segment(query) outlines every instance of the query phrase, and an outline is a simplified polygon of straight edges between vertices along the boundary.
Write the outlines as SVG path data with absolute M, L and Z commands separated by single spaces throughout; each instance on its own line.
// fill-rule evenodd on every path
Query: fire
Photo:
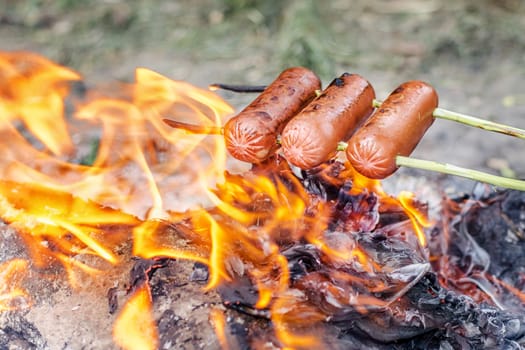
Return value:
M 206 193 L 194 179 L 200 176 L 207 181 L 208 187 L 221 178 L 224 170 L 225 154 L 216 139 L 208 139 L 170 128 L 162 122 L 162 118 L 172 115 L 206 125 L 219 125 L 226 114 L 232 114 L 232 108 L 215 94 L 192 86 L 184 82 L 178 82 L 146 69 L 137 69 L 135 84 L 118 86 L 118 93 L 89 91 L 85 100 L 72 100 L 75 104 L 74 119 L 65 115 L 64 101 L 70 92 L 70 83 L 82 79 L 79 74 L 35 54 L 24 52 L 0 53 L 0 135 L 2 140 L 9 140 L 0 145 L 2 152 L 0 179 L 0 216 L 17 231 L 26 243 L 35 267 L 46 270 L 53 262 L 63 265 L 73 287 L 78 284 L 76 276 L 79 271 L 93 275 L 122 261 L 115 251 L 122 243 L 130 238 L 129 232 L 133 231 L 136 239 L 133 252 L 141 257 L 161 253 L 141 244 L 155 236 L 156 219 L 168 217 L 167 210 L 195 205 L 204 198 Z M 95 124 L 91 129 L 101 128 L 95 159 L 87 166 L 75 163 L 76 148 L 72 140 L 71 131 L 78 133 L 85 129 L 85 123 Z M 7 301 L 23 294 L 13 279 L 7 281 L 16 267 L 17 271 L 23 266 L 18 260 L 2 266 L 5 281 L 14 289 L 1 291 L 1 299 Z M 35 147 L 21 131 L 20 122 L 43 146 Z M 199 260 L 197 254 L 188 254 L 188 259 Z M 195 197 L 196 203 L 189 203 L 184 197 Z
M 66 268 L 71 284 L 75 285 L 75 267 L 89 273 L 95 271 L 87 265 L 74 258 L 84 255 L 92 255 L 97 256 L 111 264 L 116 264 L 119 260 L 113 252 L 114 246 L 124 239 L 115 233 L 104 230 L 104 226 L 119 224 L 133 225 L 137 223 L 137 219 L 127 214 L 107 208 L 102 207 L 95 203 L 72 196 L 68 193 L 57 191 L 44 186 L 32 183 L 19 183 L 3 180 L 0 184 L 0 210 L 3 220 L 10 223 L 25 241 L 30 252 L 34 263 L 37 267 L 44 268 L 48 266 L 51 258 L 61 262 Z
M 424 247 L 427 245 L 427 242 L 425 234 L 423 231 L 423 227 L 427 228 L 431 226 L 431 223 L 425 215 L 414 207 L 412 203 L 414 195 L 409 192 L 403 192 L 399 194 L 398 199 L 400 203 L 406 211 L 412 223 L 418 239 L 421 246 Z
M 228 342 L 226 336 L 226 321 L 224 313 L 218 309 L 212 309 L 210 313 L 210 318 L 215 330 L 218 339 L 222 349 L 229 349 Z
M 26 277 L 28 264 L 26 260 L 18 259 L 14 259 L 0 265 L 0 312 L 27 307 L 30 305 L 30 300 L 28 294 L 20 285 L 23 279 Z
M 25 126 L 55 155 L 64 155 L 70 153 L 74 148 L 64 118 L 64 107 L 63 100 L 68 92 L 67 82 L 78 80 L 81 78 L 76 72 L 58 65 L 38 55 L 26 52 L 14 53 L 0 53 L 0 119 L 3 125 L 21 119 Z
M 153 350 L 158 349 L 158 336 L 155 325 L 155 321 L 152 316 L 151 296 L 147 285 L 143 285 L 136 290 L 123 308 L 119 317 L 114 326 L 113 335 L 116 343 L 123 348 L 129 350 Z
M 372 296 L 361 295 L 350 286 L 363 284 L 380 293 L 393 287 L 382 284 L 379 274 L 389 273 L 356 240 L 343 234 L 336 241 L 324 234 L 333 218 L 333 203 L 320 202 L 309 195 L 287 167 L 279 162 L 275 164 L 263 165 L 248 175 L 227 175 L 225 183 L 217 185 L 217 189 L 208 192 L 214 206 L 213 215 L 206 214 L 204 222 L 197 219 L 193 212 L 190 216 L 192 223 L 192 231 L 205 233 L 210 243 L 209 258 L 210 277 L 208 288 L 232 281 L 242 276 L 249 278 L 257 288 L 258 300 L 253 307 L 268 311 L 275 329 L 275 333 L 283 347 L 296 348 L 322 347 L 321 337 L 304 333 L 303 329 L 309 329 L 318 322 L 325 320 L 328 316 L 305 301 L 307 297 L 294 288 L 288 260 L 283 251 L 289 245 L 302 240 L 309 242 L 323 253 L 321 259 L 334 266 L 348 265 L 363 273 L 367 273 L 371 281 L 333 271 L 333 278 L 341 281 L 341 287 L 329 281 L 319 282 L 326 285 L 326 292 L 338 306 L 349 305 L 366 314 L 368 307 L 386 307 L 388 303 Z M 363 228 L 376 226 L 378 218 L 364 216 L 370 211 L 377 211 L 381 205 L 395 205 L 406 213 L 410 226 L 419 227 L 419 221 L 411 218 L 417 214 L 416 206 L 411 202 L 404 205 L 413 209 L 410 213 L 398 200 L 388 196 L 381 191 L 376 180 L 351 187 L 341 198 L 354 198 L 363 206 L 351 209 L 350 217 L 362 222 L 357 227 L 358 232 Z M 241 271 L 231 265 L 237 265 L 235 258 L 240 259 L 246 267 Z M 404 291 L 401 285 L 396 296 Z M 374 201 L 375 193 L 379 193 L 379 199 Z M 304 283 L 319 283 L 314 281 Z
M 16 229 L 25 242 L 35 267 L 43 270 L 55 261 L 65 267 L 71 285 L 77 285 L 77 271 L 94 275 L 122 262 L 123 256 L 116 251 L 128 240 L 132 240 L 131 254 L 147 259 L 159 257 L 197 261 L 210 267 L 207 289 L 218 288 L 244 276 L 257 287 L 258 300 L 253 307 L 268 314 L 281 346 L 287 348 L 322 346 L 322 337 L 307 333 L 306 328 L 328 319 L 326 308 L 338 305 L 354 308 L 363 313 L 374 307 L 387 307 L 388 303 L 357 289 L 365 285 L 370 291 L 400 296 L 406 283 L 388 285 L 381 282 L 381 276 L 396 271 L 396 267 L 384 267 L 358 238 L 378 226 L 381 209 L 392 205 L 404 213 L 411 224 L 400 228 L 415 233 L 421 249 L 425 249 L 424 217 L 407 194 L 395 199 L 383 192 L 378 181 L 362 178 L 348 166 L 340 165 L 338 175 L 332 176 L 328 167 L 312 177 L 341 188 L 338 197 L 323 200 L 309 192 L 285 162 L 278 157 L 241 176 L 227 172 L 227 154 L 221 137 L 192 134 L 166 126 L 161 119 L 168 117 L 204 127 L 220 127 L 234 109 L 213 93 L 166 77 L 144 68 L 137 69 L 134 84 L 113 86 L 111 91 L 89 91 L 83 100 L 74 99 L 76 112 L 66 118 L 63 104 L 70 91 L 70 82 L 80 80 L 80 75 L 36 55 L 21 52 L 0 54 L 0 137 L 10 142 L 0 146 L 5 156 L 0 162 L 0 217 Z M 148 284 L 143 284 L 134 292 L 118 317 L 113 333 L 116 344 L 126 349 L 156 349 L 158 342 Z M 289 249 L 295 242 L 303 242 L 319 252 L 319 262 L 331 267 L 331 277 L 315 273 L 311 279 L 296 277 L 290 267 Z M 82 135 L 87 129 L 99 131 L 100 136 L 83 135 L 96 144 L 96 155 L 90 165 L 76 163 L 76 149 L 69 131 Z M 323 309 L 309 302 L 309 297 L 300 288 L 317 285 L 332 304 Z M 26 270 L 27 263 L 17 260 L 0 266 L 0 279 L 13 286 L 13 272 Z M 16 287 L 0 291 L 0 308 L 24 293 Z M 224 333 L 225 325 L 221 313 L 212 315 L 217 333 Z M 21 130 L 19 120 L 43 147 L 34 147 Z M 339 268 L 356 271 L 355 275 L 341 272 Z M 180 237 L 170 236 L 169 230 L 176 232 Z

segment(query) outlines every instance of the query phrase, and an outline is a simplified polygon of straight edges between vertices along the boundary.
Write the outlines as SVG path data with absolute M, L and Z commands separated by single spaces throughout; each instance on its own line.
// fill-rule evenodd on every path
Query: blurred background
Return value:
M 336 76 L 346 71 L 362 74 L 374 85 L 378 98 L 383 99 L 401 82 L 411 79 L 421 79 L 433 84 L 439 93 L 441 107 L 525 128 L 525 0 L 335 0 L 331 1 L 297 0 L 158 0 L 30 0 L 0 0 L 0 50 L 28 50 L 40 53 L 57 62 L 75 69 L 83 75 L 88 86 L 115 80 L 133 81 L 135 67 L 147 67 L 173 79 L 187 81 L 202 88 L 213 82 L 248 84 L 265 84 L 271 82 L 284 67 L 303 65 L 315 70 L 326 84 Z M 525 177 L 525 141 L 472 129 L 438 119 L 418 147 L 414 156 L 461 165 L 510 176 Z M 222 97 L 239 109 L 254 97 L 221 92 Z

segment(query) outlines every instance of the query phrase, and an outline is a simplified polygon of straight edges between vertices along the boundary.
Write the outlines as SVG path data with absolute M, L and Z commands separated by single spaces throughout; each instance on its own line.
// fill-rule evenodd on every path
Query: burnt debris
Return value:
M 322 237 L 325 247 L 321 248 L 301 239 L 281 246 L 280 254 L 286 258 L 289 274 L 287 297 L 292 304 L 281 318 L 295 320 L 307 318 L 318 319 L 321 325 L 312 323 L 312 327 L 331 338 L 323 345 L 339 349 L 525 349 L 525 314 L 524 310 L 525 270 L 525 193 L 513 191 L 499 191 L 481 194 L 475 192 L 455 200 L 447 199 L 443 202 L 442 219 L 431 231 L 428 249 L 422 249 L 418 244 L 413 227 L 407 215 L 394 206 L 382 206 L 375 193 L 366 191 L 352 192 L 352 183 L 338 180 L 341 168 L 332 179 L 327 175 L 333 168 L 301 173 L 299 179 L 310 196 L 329 203 L 331 219 Z M 219 292 L 226 306 L 255 319 L 272 319 L 272 306 L 260 309 L 255 306 L 259 297 L 256 282 L 244 275 L 220 286 Z M 354 252 L 362 258 L 345 259 L 335 257 L 326 250 Z
M 478 302 L 485 301 L 505 310 L 512 310 L 525 314 L 525 239 L 523 235 L 525 224 L 525 193 L 517 191 L 483 191 L 479 189 L 471 195 L 455 202 L 448 200 L 444 204 L 445 209 L 444 222 L 435 227 L 436 232 L 446 229 L 448 237 L 434 233 L 431 248 L 436 258 L 434 266 L 444 285 L 463 294 L 475 289 L 478 293 L 471 293 Z

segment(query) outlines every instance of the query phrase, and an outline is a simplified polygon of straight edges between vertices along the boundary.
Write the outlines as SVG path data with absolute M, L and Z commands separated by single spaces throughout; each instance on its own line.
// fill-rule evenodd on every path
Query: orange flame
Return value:
M 128 350 L 153 350 L 158 349 L 158 336 L 152 312 L 151 296 L 148 285 L 144 284 L 136 290 L 123 308 L 114 325 L 113 334 L 113 338 L 118 345 Z
M 63 155 L 73 151 L 73 146 L 64 118 L 64 109 L 63 100 L 68 91 L 67 82 L 81 79 L 78 74 L 66 68 L 57 65 L 40 56 L 26 52 L 17 52 L 7 53 L 0 53 L 0 117 L 2 124 L 20 119 L 31 132 L 46 145 L 51 152 L 56 155 Z
M 278 290 L 275 294 L 279 297 L 271 308 L 272 314 L 272 321 L 274 322 L 276 335 L 279 340 L 284 344 L 285 348 L 294 348 L 298 347 L 307 348 L 312 348 L 319 347 L 320 343 L 320 339 L 314 335 L 296 334 L 290 326 L 292 324 L 288 321 L 287 316 L 290 306 L 295 304 L 288 302 L 287 294 L 289 281 L 289 272 L 286 258 L 281 255 L 277 255 L 277 261 L 281 269 L 281 273 Z M 315 317 L 306 321 L 306 323 L 314 322 L 320 320 Z
M 77 73 L 57 65 L 35 54 L 21 53 L 0 53 L 0 137 L 11 142 L 0 145 L 4 156 L 0 163 L 1 216 L 22 233 L 39 267 L 45 266 L 46 257 L 51 255 L 67 267 L 71 281 L 75 280 L 70 267 L 76 266 L 86 271 L 93 272 L 88 266 L 70 258 L 80 253 L 96 255 L 113 264 L 119 261 L 113 251 L 115 244 L 106 242 L 105 231 L 94 226 L 118 224 L 136 226 L 139 221 L 125 212 L 150 218 L 165 217 L 165 197 L 173 193 L 173 188 L 185 187 L 183 194 L 205 193 L 189 174 L 194 173 L 207 178 L 209 183 L 213 178 L 222 176 L 224 164 L 210 162 L 206 170 L 201 151 L 210 145 L 200 136 L 188 135 L 183 131 L 171 129 L 162 122 L 162 118 L 171 113 L 181 118 L 191 118 L 201 123 L 218 124 L 224 115 L 232 112 L 231 107 L 211 92 L 193 87 L 186 83 L 173 81 L 146 69 L 137 69 L 137 82 L 130 86 L 122 86 L 123 95 L 116 98 L 100 96 L 78 107 L 75 115 L 79 121 L 87 121 L 102 124 L 103 130 L 96 157 L 92 166 L 81 166 L 58 159 L 34 148 L 11 124 L 19 118 L 54 154 L 65 155 L 72 151 L 73 147 L 64 119 L 64 99 L 68 92 L 67 81 L 81 79 Z M 180 200 L 172 200 L 168 205 L 188 205 Z M 174 183 L 172 177 L 183 176 L 183 181 Z M 214 147 L 206 149 L 208 153 L 216 152 Z M 23 200 L 23 196 L 32 197 L 31 201 Z M 102 206 L 110 206 L 119 210 L 110 210 Z M 197 166 L 189 172 L 189 164 Z M 64 238 L 74 237 L 74 242 Z M 197 158 L 202 165 L 196 165 Z
M 27 293 L 20 285 L 22 280 L 26 277 L 28 264 L 27 261 L 20 259 L 13 259 L 0 265 L 0 312 L 27 307 L 30 305 L 30 299 Z
M 226 319 L 223 311 L 215 308 L 210 311 L 210 318 L 220 345 L 223 350 L 229 349 L 228 341 L 226 335 Z
M 88 272 L 95 271 L 82 262 L 71 259 L 75 255 L 96 255 L 110 263 L 116 264 L 118 259 L 112 250 L 122 237 L 108 233 L 101 229 L 102 225 L 125 224 L 132 225 L 138 223 L 134 217 L 108 208 L 101 207 L 95 203 L 76 198 L 67 193 L 58 191 L 36 184 L 21 184 L 12 182 L 0 181 L 0 213 L 3 219 L 11 224 L 19 233 L 25 241 L 31 253 L 35 265 L 39 267 L 46 267 L 49 263 L 49 258 L 55 258 L 62 262 L 66 268 L 72 284 L 75 285 L 73 266 Z

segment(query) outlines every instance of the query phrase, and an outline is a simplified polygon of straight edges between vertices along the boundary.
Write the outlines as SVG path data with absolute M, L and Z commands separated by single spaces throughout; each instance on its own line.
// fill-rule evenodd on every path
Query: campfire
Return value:
M 0 183 L 0 216 L 3 220 L 0 259 L 0 348 L 77 348 L 168 349 L 172 348 L 291 349 L 469 349 L 492 348 L 518 349 L 525 346 L 525 192 L 478 184 L 472 193 L 444 197 L 436 207 L 412 193 L 387 194 L 379 180 L 365 177 L 344 157 L 327 147 L 327 160 L 304 169 L 291 163 L 278 145 L 286 145 L 285 137 L 273 141 L 267 151 L 243 154 L 253 160 L 241 163 L 230 156 L 226 123 L 235 112 L 217 93 L 173 80 L 145 68 L 137 68 L 134 84 L 114 83 L 92 89 L 78 73 L 30 52 L 0 52 L 0 143 L 3 152 Z M 84 315 L 70 316 L 65 323 L 97 316 L 95 329 L 70 325 L 76 333 L 63 341 L 51 338 L 62 331 L 44 313 L 48 304 L 60 309 L 61 298 L 74 300 L 69 314 L 81 307 Z M 521 181 L 495 179 L 496 183 L 520 189 Z M 297 108 L 303 109 L 316 95 L 305 93 Z M 475 172 L 476 179 L 494 179 Z M 83 306 L 83 300 L 96 300 L 93 305 Z M 411 166 L 403 156 L 398 165 Z M 434 115 L 449 115 L 448 111 L 437 110 Z M 42 326 L 47 322 L 55 328 L 51 331 Z M 338 149 L 347 147 L 335 139 Z

